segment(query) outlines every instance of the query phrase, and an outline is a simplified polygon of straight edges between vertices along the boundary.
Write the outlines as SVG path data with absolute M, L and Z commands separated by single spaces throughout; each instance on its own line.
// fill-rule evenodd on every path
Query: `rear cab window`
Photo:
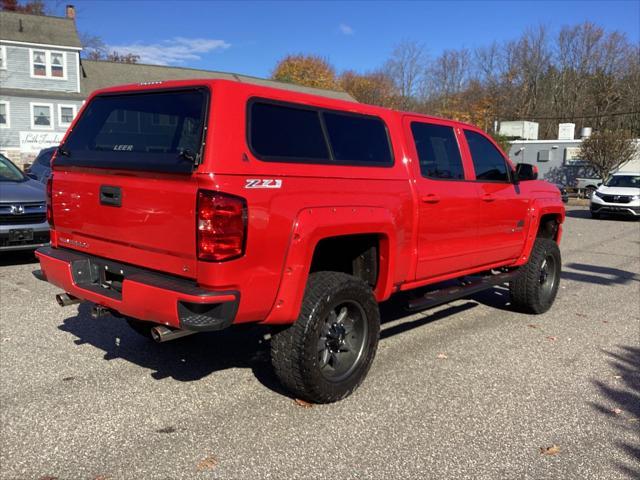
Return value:
M 482 182 L 510 182 L 510 170 L 503 156 L 491 142 L 481 134 L 470 130 L 464 130 L 464 134 L 469 148 L 475 172 L 476 180 Z
M 90 101 L 62 146 L 55 165 L 69 165 L 187 173 L 192 172 L 202 157 L 203 135 L 208 108 L 209 92 L 205 87 L 176 90 L 128 92 L 98 95 Z
M 393 165 L 393 156 L 387 128 L 383 120 L 375 116 L 350 113 L 260 99 L 251 99 L 248 104 L 248 115 L 247 136 L 251 151 L 259 160 L 277 162 L 314 163 L 357 166 L 380 166 L 387 167 Z

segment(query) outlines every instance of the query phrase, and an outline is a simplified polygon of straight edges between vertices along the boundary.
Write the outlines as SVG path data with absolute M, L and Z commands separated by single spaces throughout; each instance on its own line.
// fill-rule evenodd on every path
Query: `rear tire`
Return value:
M 516 277 L 510 284 L 511 297 L 514 308 L 527 313 L 540 314 L 549 310 L 556 297 L 560 281 L 561 263 L 561 255 L 558 246 L 553 239 L 537 238 L 534 244 L 528 263 L 521 267 Z
M 295 323 L 274 335 L 271 341 L 271 359 L 275 372 L 283 386 L 297 397 L 315 403 L 331 403 L 347 397 L 361 384 L 369 370 L 376 352 L 379 337 L 380 321 L 378 305 L 369 286 L 358 278 L 340 272 L 316 272 L 309 276 L 299 317 Z

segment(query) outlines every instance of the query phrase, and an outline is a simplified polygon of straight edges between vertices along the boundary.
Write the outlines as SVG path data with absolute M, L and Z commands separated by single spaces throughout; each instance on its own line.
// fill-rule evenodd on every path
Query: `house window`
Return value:
M 43 104 L 31 103 L 31 127 L 34 129 L 53 129 L 53 120 L 52 116 L 53 106 L 52 104 Z
M 51 70 L 51 76 L 56 77 L 64 77 L 64 55 L 61 53 L 51 52 L 50 56 Z
M 10 106 L 8 102 L 0 102 L 0 128 L 9 128 L 10 126 Z
M 72 122 L 76 114 L 76 105 L 58 105 L 59 126 L 65 127 L 69 126 Z
M 7 68 L 7 56 L 6 47 L 4 46 L 0 46 L 0 70 L 6 70 Z
M 60 79 L 66 79 L 66 54 L 63 52 L 55 52 L 40 50 L 30 50 L 32 69 L 32 77 L 36 77 Z

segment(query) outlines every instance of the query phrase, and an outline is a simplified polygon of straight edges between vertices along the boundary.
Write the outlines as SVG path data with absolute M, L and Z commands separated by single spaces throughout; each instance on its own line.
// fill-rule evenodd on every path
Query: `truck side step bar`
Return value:
M 480 277 L 466 277 L 469 279 L 461 285 L 455 285 L 427 292 L 424 296 L 416 298 L 410 300 L 407 307 L 409 311 L 417 311 L 426 309 L 450 302 L 458 299 L 463 298 L 487 289 L 510 281 L 517 275 L 518 270 L 516 269 L 511 271 L 494 274 L 490 274 Z

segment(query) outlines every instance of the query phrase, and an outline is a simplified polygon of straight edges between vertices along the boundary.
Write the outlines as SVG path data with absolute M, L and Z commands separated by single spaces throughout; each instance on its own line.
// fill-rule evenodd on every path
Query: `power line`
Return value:
M 615 112 L 603 114 L 578 115 L 547 117 L 543 117 L 535 115 L 532 115 L 525 117 L 518 118 L 518 120 L 524 120 L 528 119 L 533 120 L 560 120 L 575 119 L 598 118 L 615 116 L 626 115 L 639 115 L 640 111 L 632 111 L 630 112 Z

